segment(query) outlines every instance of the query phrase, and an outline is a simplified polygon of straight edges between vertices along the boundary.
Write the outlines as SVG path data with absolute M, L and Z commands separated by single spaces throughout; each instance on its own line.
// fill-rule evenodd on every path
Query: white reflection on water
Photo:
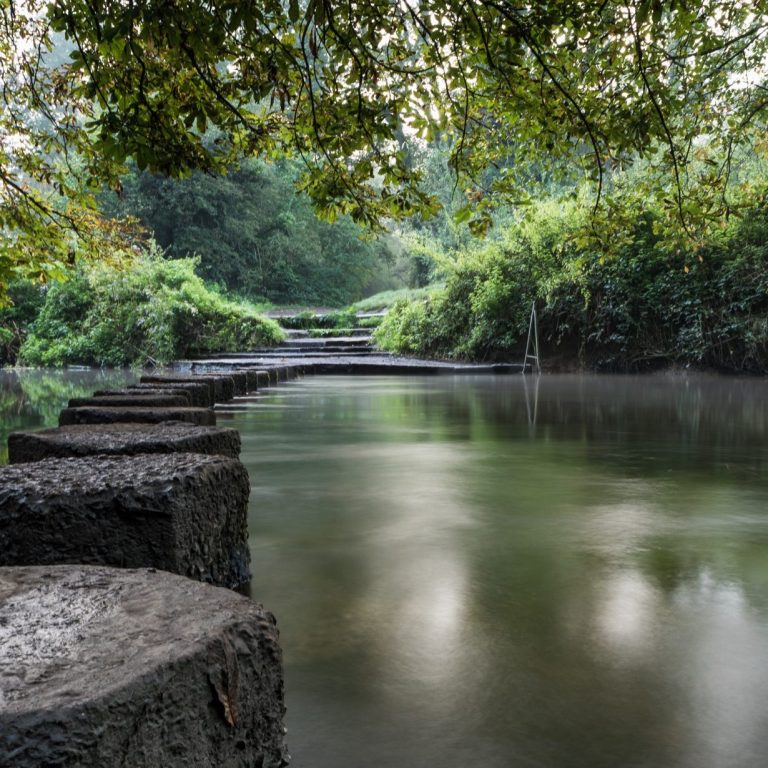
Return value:
M 419 444 L 398 447 L 380 460 L 379 471 L 368 490 L 368 498 L 375 505 L 367 511 L 378 523 L 369 530 L 365 545 L 373 588 L 365 597 L 364 612 L 377 627 L 376 645 L 390 670 L 389 684 L 413 689 L 415 696 L 446 689 L 437 698 L 443 701 L 457 675 L 456 665 L 460 662 L 468 577 L 465 556 L 460 540 L 462 532 L 474 525 L 473 509 L 463 501 L 457 469 L 466 461 L 465 451 L 460 446 L 443 443 Z
M 634 571 L 621 571 L 609 576 L 600 587 L 594 619 L 599 640 L 605 645 L 608 652 L 616 655 L 622 665 L 651 653 L 654 639 L 654 627 L 659 611 L 659 595 L 642 575 Z
M 758 624 L 741 588 L 735 584 L 724 583 L 705 569 L 695 583 L 683 585 L 674 595 L 674 608 L 678 622 L 675 629 L 686 636 L 685 645 L 677 648 L 683 663 L 680 670 L 683 684 L 688 688 L 690 717 L 683 731 L 687 738 L 686 752 L 697 755 L 703 768 L 720 768 L 731 765 L 748 765 L 763 766 L 768 764 L 768 756 L 764 752 L 766 731 L 768 727 L 768 672 L 765 661 L 768 650 L 768 632 L 765 626 Z

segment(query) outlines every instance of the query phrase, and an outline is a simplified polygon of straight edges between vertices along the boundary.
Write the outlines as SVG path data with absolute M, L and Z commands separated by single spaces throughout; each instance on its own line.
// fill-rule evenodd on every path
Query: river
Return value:
M 252 485 L 250 520 L 254 596 L 277 615 L 285 657 L 288 741 L 297 768 L 764 768 L 768 757 L 768 404 L 765 380 L 676 375 L 630 377 L 568 375 L 535 377 L 307 377 L 220 408 L 219 425 L 239 428 Z M 33 426 L 44 424 L 56 408 L 34 409 L 25 395 Z M 17 406 L 13 427 L 26 426 Z

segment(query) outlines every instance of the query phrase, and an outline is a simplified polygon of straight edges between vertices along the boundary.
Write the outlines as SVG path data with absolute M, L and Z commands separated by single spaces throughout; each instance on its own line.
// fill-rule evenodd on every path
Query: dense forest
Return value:
M 675 364 L 754 372 L 768 371 L 766 158 L 764 85 L 768 15 L 760 4 L 706 2 L 696 8 L 647 0 L 632 5 L 546 2 L 524 12 L 492 3 L 401 6 L 266 3 L 246 14 L 232 4 L 191 4 L 182 15 L 143 3 L 97 13 L 81 2 L 30 3 L 26 9 L 3 5 L 0 76 L 4 84 L 0 163 L 0 361 L 25 365 L 147 365 L 197 353 L 274 344 L 283 336 L 260 312 L 283 306 L 353 308 L 362 299 L 389 312 L 374 337 L 383 349 L 403 354 L 475 360 L 519 359 L 532 304 L 538 312 L 544 357 L 549 365 L 631 371 Z

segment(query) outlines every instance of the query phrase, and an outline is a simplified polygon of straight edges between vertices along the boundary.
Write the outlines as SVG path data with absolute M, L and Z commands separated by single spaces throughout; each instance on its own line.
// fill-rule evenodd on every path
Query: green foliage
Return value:
M 245 349 L 278 343 L 283 336 L 275 323 L 260 316 L 248 304 L 229 301 L 206 286 L 195 273 L 195 259 L 164 260 L 154 253 L 139 258 L 130 271 L 103 266 L 82 267 L 70 281 L 50 286 L 43 306 L 19 352 L 19 362 L 37 366 L 80 364 L 104 366 L 161 364 L 174 359 L 210 352 Z
M 315 329 L 331 329 L 338 330 L 356 325 L 356 313 L 351 307 L 343 310 L 318 314 L 312 311 L 305 311 L 296 315 L 281 317 L 280 322 L 283 328 L 302 330 Z
M 39 312 L 45 299 L 45 290 L 40 284 L 23 280 L 17 280 L 8 286 L 8 298 L 10 303 L 4 307 L 0 307 L 0 365 L 14 364 L 19 348 L 26 334 L 27 329 Z
M 295 190 L 296 165 L 286 161 L 270 164 L 247 160 L 226 175 L 216 176 L 197 173 L 181 181 L 166 179 L 146 173 L 132 174 L 124 179 L 122 197 L 110 195 L 104 197 L 104 210 L 112 215 L 136 216 L 172 258 L 200 255 L 200 273 L 205 279 L 251 299 L 265 298 L 278 304 L 306 304 L 343 306 L 362 296 L 369 283 L 377 278 L 391 258 L 386 238 L 364 237 L 362 230 L 347 217 L 341 217 L 332 225 L 317 218 L 306 195 L 301 195 Z
M 400 299 L 412 299 L 425 298 L 440 289 L 440 284 L 433 284 L 431 285 L 416 289 L 407 288 L 395 290 L 383 291 L 361 300 L 352 305 L 357 312 L 369 312 L 387 309 Z
M 507 227 L 501 240 L 461 254 L 447 278 L 444 291 L 430 298 L 396 303 L 374 335 L 379 345 L 392 351 L 441 357 L 521 359 L 528 326 L 531 302 L 536 300 L 544 358 L 564 359 L 611 370 L 635 370 L 671 364 L 706 366 L 728 371 L 768 371 L 768 204 L 763 203 L 707 241 L 695 252 L 669 248 L 658 235 L 656 215 L 651 210 L 638 214 L 630 230 L 624 232 L 618 256 L 610 259 L 591 250 L 580 237 L 588 211 L 575 203 L 566 207 L 545 203 L 533 207 L 527 219 Z
M 765 60 L 768 53 L 768 6 L 764 0 L 702 0 L 698 2 L 549 0 L 531 4 L 426 0 L 418 3 L 293 1 L 156 3 L 147 1 L 94 3 L 83 0 L 0 2 L 0 69 L 4 98 L 0 119 L 0 290 L 14 278 L 62 275 L 77 253 L 99 254 L 99 243 L 117 240 L 126 233 L 102 221 L 94 210 L 94 191 L 118 188 L 122 165 L 132 158 L 140 169 L 176 176 L 223 171 L 244 157 L 300 156 L 305 166 L 300 183 L 329 222 L 345 214 L 372 227 L 394 217 L 434 214 L 441 204 L 451 207 L 457 238 L 486 233 L 499 198 L 528 205 L 532 186 L 590 177 L 597 199 L 612 184 L 608 171 L 640 160 L 650 168 L 642 194 L 657 212 L 657 227 L 692 248 L 731 215 L 741 189 L 732 168 L 739 146 L 765 154 Z M 457 174 L 457 195 L 449 200 L 431 186 L 431 169 L 413 160 L 405 135 L 415 133 L 424 141 L 450 146 L 449 168 Z M 596 207 L 597 226 L 588 229 L 605 250 L 615 247 L 626 213 Z M 52 54 L 58 35 L 66 38 L 66 58 Z M 297 289 L 291 277 L 281 291 L 288 296 Z

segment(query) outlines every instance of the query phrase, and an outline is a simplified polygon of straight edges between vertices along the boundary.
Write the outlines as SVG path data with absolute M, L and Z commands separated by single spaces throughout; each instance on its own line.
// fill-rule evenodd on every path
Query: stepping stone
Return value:
M 269 371 L 261 369 L 253 372 L 255 374 L 257 383 L 257 388 L 268 387 L 270 383 L 270 376 Z
M 246 395 L 248 392 L 248 376 L 246 371 L 240 371 L 230 370 L 225 374 L 233 379 L 235 386 L 235 395 Z
M 190 404 L 194 407 L 212 407 L 214 404 L 212 389 L 210 382 L 204 381 L 187 381 L 189 382 L 167 383 L 147 383 L 134 385 L 130 385 L 127 389 L 140 391 L 149 390 L 162 390 L 171 393 L 183 392 L 189 395 L 190 399 Z
M 93 455 L 124 455 L 185 452 L 227 456 L 238 459 L 241 444 L 239 432 L 235 429 L 200 426 L 176 422 L 154 424 L 120 423 L 115 424 L 73 425 L 33 432 L 16 432 L 10 434 L 8 439 L 9 463 L 39 461 L 46 458 L 79 457 Z
M 235 395 L 235 383 L 232 377 L 227 375 L 202 374 L 198 375 L 184 376 L 163 375 L 165 376 L 153 375 L 142 375 L 139 382 L 152 384 L 161 383 L 208 383 L 214 402 L 226 402 L 232 399 Z
M 287 764 L 283 722 L 284 711 L 282 660 L 274 617 L 258 604 L 241 595 L 163 572 L 80 566 L 0 568 L 0 765 L 16 768 L 64 767 L 69 768 L 181 768 L 211 766 L 278 768 Z
M 72 408 L 88 406 L 129 407 L 137 406 L 144 407 L 189 407 L 189 397 L 182 394 L 178 395 L 168 394 L 146 394 L 137 392 L 132 395 L 97 395 L 90 397 L 71 398 L 68 402 L 68 407 Z
M 243 370 L 230 367 L 216 367 L 206 366 L 205 369 L 198 370 L 194 364 L 191 368 L 192 377 L 205 379 L 214 378 L 232 379 L 234 385 L 233 392 L 233 396 L 238 396 L 248 394 L 248 379 L 247 372 Z M 226 399 L 232 399 L 231 397 Z
M 187 390 L 176 388 L 164 388 L 160 385 L 156 388 L 151 388 L 151 385 L 140 385 L 141 388 L 130 388 L 106 390 L 99 390 L 94 393 L 93 397 L 114 397 L 121 396 L 134 397 L 139 396 L 143 397 L 148 396 L 173 396 L 182 398 L 184 402 L 180 404 L 190 406 L 199 404 L 193 403 L 190 394 Z M 208 407 L 213 403 L 207 403 L 201 407 Z
M 27 565 L 73 563 L 98 564 L 126 567 L 154 567 L 223 586 L 235 587 L 248 581 L 247 512 L 249 489 L 248 472 L 239 461 L 226 457 L 186 453 L 121 456 L 93 456 L 85 458 L 51 458 L 32 463 L 0 467 L 0 565 Z
M 187 407 L 164 408 L 141 407 L 137 406 L 131 407 L 86 406 L 75 408 L 66 408 L 61 411 L 58 425 L 63 426 L 75 424 L 102 424 L 122 422 L 151 423 L 158 423 L 168 421 L 177 421 L 200 425 L 215 425 L 216 419 L 214 411 L 210 409 Z

